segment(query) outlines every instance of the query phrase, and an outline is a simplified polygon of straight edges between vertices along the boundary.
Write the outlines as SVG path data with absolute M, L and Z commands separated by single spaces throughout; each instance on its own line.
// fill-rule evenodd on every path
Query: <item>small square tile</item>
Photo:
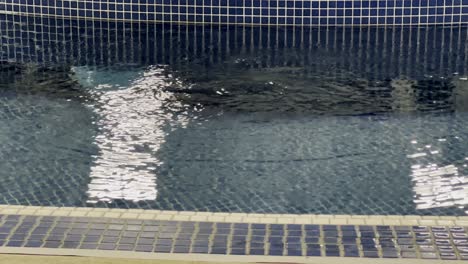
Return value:
M 102 234 L 105 236 L 112 236 L 116 237 L 120 236 L 121 232 L 122 231 L 111 230 L 110 231 L 106 231 Z
M 446 245 L 448 246 L 437 246 L 439 251 L 442 252 L 446 252 L 451 253 L 455 252 L 454 247 L 450 245 Z M 467 251 L 468 253 L 468 249 L 467 247 Z
M 104 230 L 93 229 L 89 229 L 91 230 L 88 230 L 86 234 L 90 236 L 99 236 L 103 234 L 104 232 Z
M 379 256 L 377 251 L 364 251 L 363 254 L 364 257 L 373 258 L 378 258 Z
M 80 248 L 83 249 L 95 249 L 99 246 L 98 245 L 97 243 L 84 243 L 80 245 Z
M 81 235 L 86 233 L 88 229 L 72 229 L 68 231 L 68 234 L 77 235 Z
M 431 228 L 433 232 L 444 232 L 448 231 L 448 228 L 444 226 L 432 226 Z
M 419 248 L 420 251 L 423 252 L 434 252 L 436 251 L 436 247 L 431 245 L 420 245 Z
M 24 241 L 20 241 L 10 240 L 6 245 L 6 246 L 11 247 L 21 247 L 24 243 Z
M 96 223 L 94 224 L 90 224 L 89 227 L 91 229 L 98 230 L 102 230 L 106 229 L 107 225 L 105 224 Z
M 416 252 L 401 252 L 401 256 L 404 258 L 417 258 L 417 256 Z
M 435 242 L 436 245 L 451 245 L 451 243 L 450 239 L 436 239 Z
M 45 242 L 43 247 L 48 248 L 59 248 L 61 246 L 61 242 L 57 241 L 47 241 Z
M 67 241 L 65 241 L 62 246 L 61 248 L 78 248 L 80 244 L 79 242 Z
M 251 224 L 251 229 L 261 229 L 265 230 L 267 227 L 267 225 L 265 224 Z
M 446 260 L 454 260 L 458 259 L 457 255 L 454 253 L 441 252 L 440 255 L 441 259 Z
M 64 239 L 65 242 L 77 242 L 81 241 L 83 237 L 78 235 L 67 235 Z
M 458 246 L 468 246 L 468 240 L 464 239 L 453 239 L 453 243 Z
M 383 250 L 382 253 L 382 257 L 387 258 L 398 258 L 399 256 L 398 252 L 395 250 Z
M 218 229 L 230 229 L 232 225 L 231 223 L 217 223 L 215 224 L 217 228 Z
M 26 234 L 14 234 L 8 239 L 11 240 L 17 241 L 24 240 L 29 236 Z
M 338 242 L 338 237 L 326 237 L 324 238 L 323 239 L 324 243 L 327 244 L 337 244 Z
M 318 249 L 312 248 L 308 248 L 306 252 L 306 255 L 309 256 L 321 256 L 321 252 L 320 248 Z
M 85 236 L 83 240 L 84 243 L 95 243 L 99 241 L 100 241 L 101 237 L 99 236 Z
M 159 245 L 164 245 L 169 246 L 173 244 L 174 243 L 172 239 L 158 239 L 157 241 L 156 239 L 156 244 Z M 154 240 L 148 239 L 139 239 L 138 242 L 140 244 L 153 244 L 154 242 Z
M 345 251 L 344 254 L 345 257 L 359 257 L 360 255 L 359 256 L 359 251 Z
M 280 224 L 270 224 L 270 230 L 272 230 L 273 232 L 273 230 L 277 231 L 279 230 L 283 231 L 285 227 L 284 225 Z
M 156 252 L 166 253 L 170 253 L 171 251 L 172 246 L 171 248 L 171 246 L 159 245 L 157 245 L 154 250 Z
M 415 252 L 416 250 L 416 246 L 412 245 L 401 245 L 399 246 L 401 251 L 404 252 Z
M 429 239 L 416 239 L 415 242 L 417 245 L 429 245 L 433 244 L 433 240 Z
M 112 243 L 101 243 L 100 245 L 99 243 L 98 249 L 103 250 L 114 250 L 116 248 L 116 244 Z
M 155 239 L 157 237 L 157 233 L 155 232 L 144 232 L 140 234 L 140 238 L 151 238 Z M 128 233 L 126 232 L 125 231 L 123 236 L 129 237 L 133 237 L 130 235 L 125 235 Z M 138 237 L 138 232 L 137 235 Z
M 153 246 L 151 245 L 136 245 L 134 249 L 134 251 L 141 252 L 152 252 L 153 250 Z M 170 251 L 170 247 L 168 251 L 163 251 L 169 253 Z M 161 252 L 160 250 L 159 252 Z
M 416 239 L 424 239 L 431 238 L 431 233 L 427 232 L 415 232 L 415 235 Z
M 289 243 L 300 243 L 302 239 L 300 238 L 302 237 L 286 237 L 286 242 Z M 336 238 L 335 241 L 337 240 Z
M 288 249 L 287 251 L 287 255 L 290 256 L 302 256 L 302 250 L 300 249 Z
M 458 226 L 451 226 L 453 227 L 449 227 L 449 231 L 453 233 L 456 233 L 465 232 L 465 231 L 464 227 Z
M 464 233 L 452 233 L 453 238 L 458 239 L 468 239 L 468 234 Z
M 117 245 L 117 250 L 128 251 L 132 251 L 134 249 L 134 245 L 132 244 L 121 244 Z
M 331 256 L 338 257 L 340 256 L 340 252 L 335 250 L 326 250 L 326 256 Z
M 42 241 L 34 241 L 30 240 L 29 242 L 28 240 L 24 246 L 25 247 L 41 247 L 43 243 Z
M 250 255 L 265 255 L 265 251 L 264 248 L 251 248 L 250 251 Z
M 190 251 L 190 246 L 174 246 L 173 253 L 189 253 Z
M 429 227 L 425 226 L 413 226 L 413 231 L 418 232 L 427 232 L 429 231 Z
M 216 232 L 216 234 L 225 234 L 227 235 L 231 233 L 231 229 L 217 229 Z
M 135 244 L 137 240 L 136 238 L 132 238 L 124 237 L 119 240 L 119 244 Z
M 232 226 L 236 229 L 248 229 L 249 225 L 250 224 L 242 223 L 234 223 L 234 226 Z
M 339 235 L 337 231 L 335 231 L 325 230 L 324 232 L 324 236 L 327 237 L 333 238 L 334 237 L 338 237 Z
M 123 229 L 126 231 L 141 231 L 143 226 L 139 225 L 128 225 Z
M 112 243 L 114 244 L 118 242 L 119 241 L 119 237 L 113 237 L 105 236 L 103 237 L 102 238 L 101 243 Z
M 422 258 L 425 259 L 437 259 L 438 257 L 436 253 L 430 252 L 422 252 L 421 255 Z
M 263 248 L 265 244 L 266 243 L 256 242 L 251 242 L 250 245 L 251 248 Z
M 231 248 L 231 250 L 230 254 L 235 255 L 246 255 L 246 253 L 245 248 Z
M 286 227 L 287 230 L 290 231 L 295 230 L 299 231 L 302 230 L 302 225 L 294 224 L 288 224 Z
M 310 244 L 317 244 L 319 242 L 319 238 L 317 237 L 306 237 L 304 240 L 305 243 Z
M 209 248 L 207 247 L 193 247 L 191 251 L 193 253 L 208 253 Z

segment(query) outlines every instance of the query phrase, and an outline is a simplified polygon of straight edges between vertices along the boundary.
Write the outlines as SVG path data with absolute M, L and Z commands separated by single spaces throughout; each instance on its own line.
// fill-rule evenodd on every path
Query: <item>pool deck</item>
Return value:
M 436 216 L 368 216 L 346 215 L 304 215 L 188 212 L 127 209 L 48 207 L 20 206 L 0 205 L 0 254 L 69 255 L 77 256 L 192 261 L 238 262 L 336 263 L 339 261 L 349 263 L 378 263 L 389 258 L 394 263 L 417 263 L 419 259 L 427 263 L 430 259 L 439 263 L 443 260 L 468 260 L 468 217 Z

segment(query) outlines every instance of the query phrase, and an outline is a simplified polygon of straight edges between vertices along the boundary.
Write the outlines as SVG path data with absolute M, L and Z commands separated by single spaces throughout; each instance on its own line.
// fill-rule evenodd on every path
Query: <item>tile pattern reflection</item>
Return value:
M 164 253 L 182 253 L 243 255 L 296 256 L 322 256 L 380 258 L 410 258 L 455 260 L 460 259 L 468 259 L 468 234 L 465 227 L 423 226 L 379 226 L 278 224 L 190 222 L 118 219 L 106 218 L 66 217 L 2 215 L 0 219 L 0 245 L 4 247 L 81 249 L 109 250 Z

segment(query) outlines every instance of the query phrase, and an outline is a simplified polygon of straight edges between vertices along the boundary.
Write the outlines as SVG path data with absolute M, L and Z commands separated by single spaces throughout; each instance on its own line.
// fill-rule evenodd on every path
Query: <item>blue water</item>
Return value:
M 394 214 L 465 215 L 468 198 L 467 172 L 468 160 L 468 82 L 466 78 L 466 28 L 310 29 L 164 27 L 138 24 L 87 24 L 47 20 L 41 32 L 31 31 L 28 22 L 4 26 L 0 56 L 4 62 L 0 66 L 0 202 L 10 204 L 67 206 L 87 206 L 228 212 L 310 213 L 332 214 Z

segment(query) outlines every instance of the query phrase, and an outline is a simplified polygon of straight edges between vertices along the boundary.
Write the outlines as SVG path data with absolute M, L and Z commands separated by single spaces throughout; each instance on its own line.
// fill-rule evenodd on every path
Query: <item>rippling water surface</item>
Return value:
M 28 21 L 18 21 L 2 35 L 0 80 L 0 202 L 10 204 L 88 206 L 234 212 L 313 213 L 336 214 L 406 214 L 465 215 L 468 202 L 468 105 L 468 82 L 466 76 L 467 30 L 462 28 L 378 29 L 297 29 L 199 28 L 96 24 L 89 26 L 74 22 L 53 22 L 65 33 L 56 35 L 57 42 L 43 39 L 44 32 L 28 31 Z M 33 37 L 17 40 L 17 31 Z

